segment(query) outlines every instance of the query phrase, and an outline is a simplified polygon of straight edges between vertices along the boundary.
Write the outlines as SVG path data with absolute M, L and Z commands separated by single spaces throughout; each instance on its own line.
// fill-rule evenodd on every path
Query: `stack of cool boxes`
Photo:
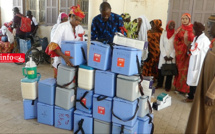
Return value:
M 31 79 L 26 76 L 25 78 L 21 79 L 21 92 L 23 100 L 24 117 L 24 119 L 33 119 L 37 118 L 37 106 L 38 98 L 37 100 L 38 96 L 38 83 L 41 77 L 42 76 L 38 73 L 40 75 L 33 79 Z
M 138 86 L 140 79 L 138 73 L 137 58 L 139 63 L 142 55 L 142 51 L 134 48 L 119 46 L 110 47 L 109 45 L 98 42 L 91 42 L 88 63 L 86 59 L 87 51 L 87 42 L 81 42 L 65 41 L 67 42 L 62 42 L 61 49 L 64 54 L 75 58 L 70 60 L 75 67 L 68 67 L 63 59 L 58 67 L 57 83 L 54 79 L 47 79 L 39 82 L 39 93 L 37 108 L 38 122 L 50 125 L 55 125 L 55 127 L 70 130 L 74 129 L 74 133 L 80 134 L 85 133 L 151 133 L 153 126 L 152 120 L 153 116 L 149 111 L 149 105 L 147 101 L 152 92 L 151 85 L 153 82 L 151 78 L 146 80 L 142 84 L 144 91 L 148 91 L 148 96 L 141 96 Z
M 94 129 L 94 133 L 151 133 L 152 127 L 152 114 L 147 114 L 149 113 L 149 109 L 147 101 L 147 96 L 141 96 L 138 86 L 138 82 L 140 81 L 140 77 L 138 75 L 138 69 L 137 60 L 140 64 L 140 62 L 142 51 L 137 49 L 128 47 L 120 46 L 114 46 L 113 49 L 107 44 L 103 44 L 98 42 L 91 42 L 88 62 L 88 66 L 99 69 L 95 71 L 95 82 L 93 100 L 93 107 Z

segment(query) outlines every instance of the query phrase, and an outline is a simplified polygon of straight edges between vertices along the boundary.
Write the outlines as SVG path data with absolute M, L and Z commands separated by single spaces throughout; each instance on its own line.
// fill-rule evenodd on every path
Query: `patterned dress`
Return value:
M 148 50 L 149 52 L 147 60 L 144 62 L 142 74 L 144 75 L 142 76 L 154 76 L 154 79 L 157 79 L 158 77 L 158 67 L 160 52 L 160 47 L 159 42 L 160 44 L 160 38 L 162 33 L 160 32 L 153 32 L 150 30 L 147 32 L 149 45 L 148 48 Z
M 187 46 L 184 42 L 184 37 L 185 31 L 188 31 L 188 41 L 191 42 L 192 42 L 194 38 L 194 33 L 193 35 L 192 29 L 193 25 L 191 24 L 187 26 L 182 25 L 179 32 L 176 35 L 174 40 L 174 44 L 176 59 L 176 63 L 178 71 L 178 75 L 176 76 L 175 77 L 173 84 L 175 87 L 177 91 L 184 93 L 189 93 L 189 87 L 186 82 L 187 81 L 187 77 L 189 62 L 189 58 L 190 58 L 186 51 L 188 51 Z
M 147 32 L 148 40 L 148 57 L 145 61 L 144 63 L 142 72 L 143 76 L 154 76 L 154 79 L 157 79 L 158 77 L 158 67 L 160 52 L 160 39 L 163 29 L 162 27 L 161 29 L 162 23 L 163 22 L 159 19 L 154 19 L 156 20 L 153 20 L 149 23 L 152 23 L 155 28 L 155 30 L 150 30 Z

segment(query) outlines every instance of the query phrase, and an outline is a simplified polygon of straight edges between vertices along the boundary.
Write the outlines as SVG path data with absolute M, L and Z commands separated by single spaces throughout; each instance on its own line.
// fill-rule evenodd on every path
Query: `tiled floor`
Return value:
M 23 110 L 21 93 L 20 86 L 20 80 L 23 78 L 21 69 L 24 65 L 19 66 L 14 64 L 7 64 L 1 63 L 0 66 L 0 105 L 0 133 L 59 133 L 57 134 L 64 133 L 71 133 L 71 131 L 64 130 L 56 128 L 55 127 L 41 124 L 38 123 L 37 120 L 24 120 L 23 115 Z M 186 104 L 180 101 L 185 98 L 181 94 L 176 94 L 172 91 L 168 93 L 172 98 L 172 104 L 171 106 L 160 111 L 153 111 L 154 115 L 155 133 L 183 133 L 186 127 L 189 114 L 192 103 Z M 53 71 L 50 65 L 44 64 L 40 64 L 38 67 L 38 72 L 40 72 L 42 76 L 41 80 L 47 78 L 52 77 Z M 156 89 L 155 96 L 161 93 L 166 91 L 162 89 Z

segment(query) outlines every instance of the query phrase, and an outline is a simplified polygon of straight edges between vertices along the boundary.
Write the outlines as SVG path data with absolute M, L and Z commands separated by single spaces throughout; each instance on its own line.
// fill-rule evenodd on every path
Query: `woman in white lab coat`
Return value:
M 161 68 L 163 64 L 168 63 L 175 63 L 175 52 L 173 43 L 174 41 L 175 26 L 175 22 L 173 21 L 169 21 L 166 27 L 166 30 L 162 33 L 160 41 L 160 57 L 158 67 L 159 72 L 158 81 L 156 88 L 161 88 L 163 87 L 164 77 L 161 73 Z M 170 75 L 166 77 L 165 88 L 166 91 L 170 91 L 171 90 L 172 80 L 173 76 L 171 75 Z
M 198 84 L 201 71 L 204 60 L 208 50 L 211 42 L 210 41 L 203 31 L 205 30 L 205 28 L 202 24 L 198 22 L 194 22 L 193 28 L 194 30 L 195 37 L 192 43 L 191 44 L 191 48 L 189 52 L 190 53 L 190 57 L 188 70 L 187 79 L 187 83 L 190 87 L 190 91 L 188 94 L 188 98 L 187 98 L 183 101 L 188 102 L 192 102 L 194 98 L 194 93 L 195 95 L 196 88 Z

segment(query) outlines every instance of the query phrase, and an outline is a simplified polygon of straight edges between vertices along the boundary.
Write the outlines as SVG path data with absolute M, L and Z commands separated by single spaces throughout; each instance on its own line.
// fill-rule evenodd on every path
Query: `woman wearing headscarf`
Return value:
M 81 10 L 79 5 L 71 7 L 71 8 L 69 21 L 63 23 L 58 26 L 53 36 L 53 38 L 51 38 L 51 42 L 48 46 L 46 50 L 46 53 L 52 57 L 54 57 L 54 62 L 52 65 L 54 68 L 54 76 L 56 79 L 57 75 L 57 67 L 61 62 L 61 58 L 63 58 L 68 66 L 73 66 L 69 59 L 73 58 L 74 57 L 67 56 L 61 52 L 61 42 L 66 40 L 67 41 L 78 41 L 82 39 L 77 35 L 85 33 L 83 28 L 80 24 L 85 15 L 82 10 Z
M 131 23 L 131 17 L 129 13 L 125 13 L 121 14 L 121 16 L 123 20 L 124 25 L 126 34 L 127 34 L 127 37 L 131 38 L 131 25 L 132 21 Z
M 143 15 L 139 17 L 138 18 L 138 39 L 144 41 L 148 41 L 147 31 L 151 29 L 151 26 L 147 18 Z
M 207 52 L 209 48 L 210 42 L 210 41 L 207 36 L 206 36 L 204 32 L 205 28 L 202 23 L 198 22 L 194 22 L 194 23 L 193 27 L 195 36 L 194 40 L 191 45 L 191 49 L 189 50 L 190 54 L 190 57 L 188 70 L 187 79 L 187 83 L 190 87 L 190 92 L 188 93 L 188 97 L 183 101 L 185 102 L 192 102 L 194 98 L 194 96 L 199 79 L 202 66 Z
M 142 76 L 154 76 L 154 79 L 157 79 L 158 77 L 158 71 L 157 71 L 159 59 L 160 51 L 160 39 L 163 29 L 161 28 L 162 24 L 162 21 L 158 19 L 157 19 L 150 22 L 152 29 L 147 32 L 148 36 L 148 44 L 149 42 L 148 49 L 149 52 L 147 60 L 144 62 L 142 74 L 144 75 Z
M 177 93 L 182 93 L 184 94 L 189 93 L 189 87 L 186 82 L 187 80 L 187 76 L 189 61 L 189 56 L 187 53 L 190 48 L 188 46 L 189 43 L 190 45 L 194 38 L 193 29 L 193 24 L 191 24 L 191 18 L 190 14 L 186 13 L 182 15 L 181 19 L 182 25 L 177 29 L 174 41 L 175 55 L 176 60 L 176 64 L 178 71 L 178 75 L 176 75 L 174 80 L 173 85 L 175 86 L 176 92 Z
M 173 43 L 174 41 L 175 26 L 175 22 L 170 20 L 166 26 L 166 30 L 162 33 L 160 41 L 160 56 L 158 68 L 159 75 L 158 79 L 158 83 L 156 87 L 157 88 L 161 88 L 163 86 L 164 76 L 162 76 L 161 72 L 161 68 L 163 64 L 168 63 L 175 63 L 175 52 Z M 166 75 L 165 89 L 166 91 L 170 91 L 171 90 L 172 80 L 173 76 L 172 75 L 168 75 L 167 77 Z
M 137 22 L 138 20 L 137 30 L 137 34 L 138 40 L 144 41 L 148 41 L 147 32 L 147 31 L 151 29 L 151 26 L 147 18 L 143 15 L 139 17 L 138 16 Z M 142 59 L 143 61 L 147 59 L 148 55 L 148 46 L 144 46 L 143 52 L 142 55 Z
M 213 38 L 214 38 L 211 42 L 209 51 L 207 53 L 203 63 L 199 80 L 193 104 L 190 113 L 185 133 L 188 134 L 211 134 L 215 132 L 215 76 L 215 26 L 215 15 L 211 15 L 208 20 L 208 28 L 209 36 Z
M 125 13 L 121 14 L 121 16 L 123 20 L 124 26 L 126 29 L 127 31 L 130 27 L 131 17 L 129 13 Z
M 57 19 L 57 23 L 52 27 L 51 34 L 50 35 L 52 39 L 53 36 L 55 31 L 60 23 L 62 23 L 68 21 L 68 15 L 66 13 L 62 12 L 63 13 L 60 13 Z

